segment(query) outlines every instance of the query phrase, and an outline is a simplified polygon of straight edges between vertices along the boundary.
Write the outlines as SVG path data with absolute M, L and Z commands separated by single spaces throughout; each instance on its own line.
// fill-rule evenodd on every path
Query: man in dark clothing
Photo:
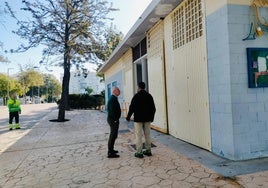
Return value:
M 118 87 L 114 87 L 113 89 L 113 93 L 108 102 L 107 107 L 108 114 L 107 121 L 110 126 L 110 133 L 108 143 L 108 158 L 117 158 L 119 157 L 118 152 L 117 150 L 114 150 L 114 144 L 116 139 L 118 135 L 119 124 L 119 120 L 121 116 L 121 110 L 120 105 L 118 101 L 118 96 L 120 95 L 120 91 Z
M 137 152 L 135 153 L 135 157 L 142 158 L 143 158 L 143 155 L 151 156 L 152 155 L 151 150 L 151 143 L 150 130 L 151 122 L 153 122 L 156 110 L 153 98 L 150 93 L 148 93 L 145 89 L 145 83 L 141 81 L 138 85 L 138 91 L 134 96 L 131 101 L 128 114 L 126 118 L 127 122 L 128 121 L 134 112 L 134 122 L 136 137 L 136 148 Z M 144 131 L 145 141 L 145 146 L 146 150 L 142 152 L 142 131 Z

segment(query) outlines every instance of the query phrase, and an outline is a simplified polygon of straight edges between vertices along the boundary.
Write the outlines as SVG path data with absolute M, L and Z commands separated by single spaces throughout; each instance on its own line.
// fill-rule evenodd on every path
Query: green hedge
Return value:
M 101 106 L 105 104 L 104 96 L 102 95 L 97 95 L 79 94 L 72 94 L 70 95 L 69 96 L 69 104 L 71 109 L 99 109 Z

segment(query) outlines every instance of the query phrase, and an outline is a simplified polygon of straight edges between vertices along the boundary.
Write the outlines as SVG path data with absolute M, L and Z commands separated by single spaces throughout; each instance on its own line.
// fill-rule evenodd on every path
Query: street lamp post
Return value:
M 39 97 L 40 93 L 40 87 L 38 83 L 38 105 L 40 102 L 40 95 Z M 37 69 L 38 69 L 38 73 L 40 71 L 39 67 L 35 66 L 32 68 Z
M 46 92 L 47 102 L 48 104 L 48 98 L 49 100 L 48 93 L 48 86 L 49 82 L 48 79 L 48 75 L 46 78 Z
M 49 102 L 48 99 L 49 101 L 48 90 L 48 84 L 46 88 L 47 99 L 47 103 L 49 103 Z
M 9 75 L 9 71 L 13 69 L 14 68 L 8 68 L 7 70 L 7 74 L 8 78 L 6 79 L 8 79 L 7 88 L 7 98 L 9 98 L 10 82 Z

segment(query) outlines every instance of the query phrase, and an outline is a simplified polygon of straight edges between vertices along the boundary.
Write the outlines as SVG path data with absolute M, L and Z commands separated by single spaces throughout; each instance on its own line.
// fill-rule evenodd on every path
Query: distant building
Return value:
M 70 79 L 69 90 L 69 94 L 82 94 L 86 93 L 86 88 L 91 88 L 93 89 L 93 93 L 90 94 L 100 94 L 104 89 L 105 88 L 104 83 L 102 83 L 100 82 L 101 78 L 96 76 L 96 72 L 88 72 L 86 76 L 85 75 L 74 72 L 71 72 Z

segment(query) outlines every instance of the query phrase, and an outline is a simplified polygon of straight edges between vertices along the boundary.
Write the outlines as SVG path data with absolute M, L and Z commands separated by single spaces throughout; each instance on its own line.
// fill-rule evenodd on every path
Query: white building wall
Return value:
M 165 77 L 165 73 L 164 40 L 164 25 L 161 20 L 158 24 L 148 31 L 147 38 L 147 53 L 148 69 L 148 73 L 149 91 L 153 96 L 156 108 L 156 112 L 154 121 L 152 124 L 154 128 L 162 132 L 166 133 L 168 132 L 167 123 L 166 97 L 165 88 L 166 90 Z
M 130 49 L 124 54 L 123 59 L 124 63 L 123 76 L 123 88 L 122 88 L 124 92 L 123 93 L 124 96 L 123 97 L 124 99 L 121 106 L 122 108 L 122 116 L 126 117 L 132 97 L 133 97 L 134 92 L 133 87 L 134 89 L 133 83 L 134 85 L 133 76 L 133 71 L 132 54 L 132 50 Z
M 105 96 L 106 102 L 108 101 L 109 95 L 113 91 L 111 91 L 113 83 L 116 83 L 120 90 L 120 95 L 118 98 L 121 108 L 122 112 L 121 117 L 126 117 L 128 111 L 129 105 L 133 96 L 133 76 L 132 55 L 132 51 L 130 48 L 116 63 L 105 72 L 105 85 L 106 89 Z
M 93 89 L 93 93 L 90 94 L 100 94 L 105 88 L 104 83 L 99 81 L 101 80 L 101 78 L 96 76 L 96 72 L 88 72 L 87 77 L 83 77 L 83 75 L 78 75 L 77 73 L 73 72 L 71 72 L 70 79 L 69 90 L 69 94 L 81 94 L 86 93 L 85 88 L 89 87 Z
M 190 3 L 194 1 L 185 1 L 168 16 L 164 19 L 165 27 L 165 47 L 166 69 L 167 97 L 169 133 L 174 136 L 188 142 L 211 151 L 211 140 L 210 127 L 209 106 L 208 85 L 207 66 L 205 24 L 202 16 L 204 12 L 203 5 L 195 4 Z M 194 14 L 192 10 L 200 11 Z

